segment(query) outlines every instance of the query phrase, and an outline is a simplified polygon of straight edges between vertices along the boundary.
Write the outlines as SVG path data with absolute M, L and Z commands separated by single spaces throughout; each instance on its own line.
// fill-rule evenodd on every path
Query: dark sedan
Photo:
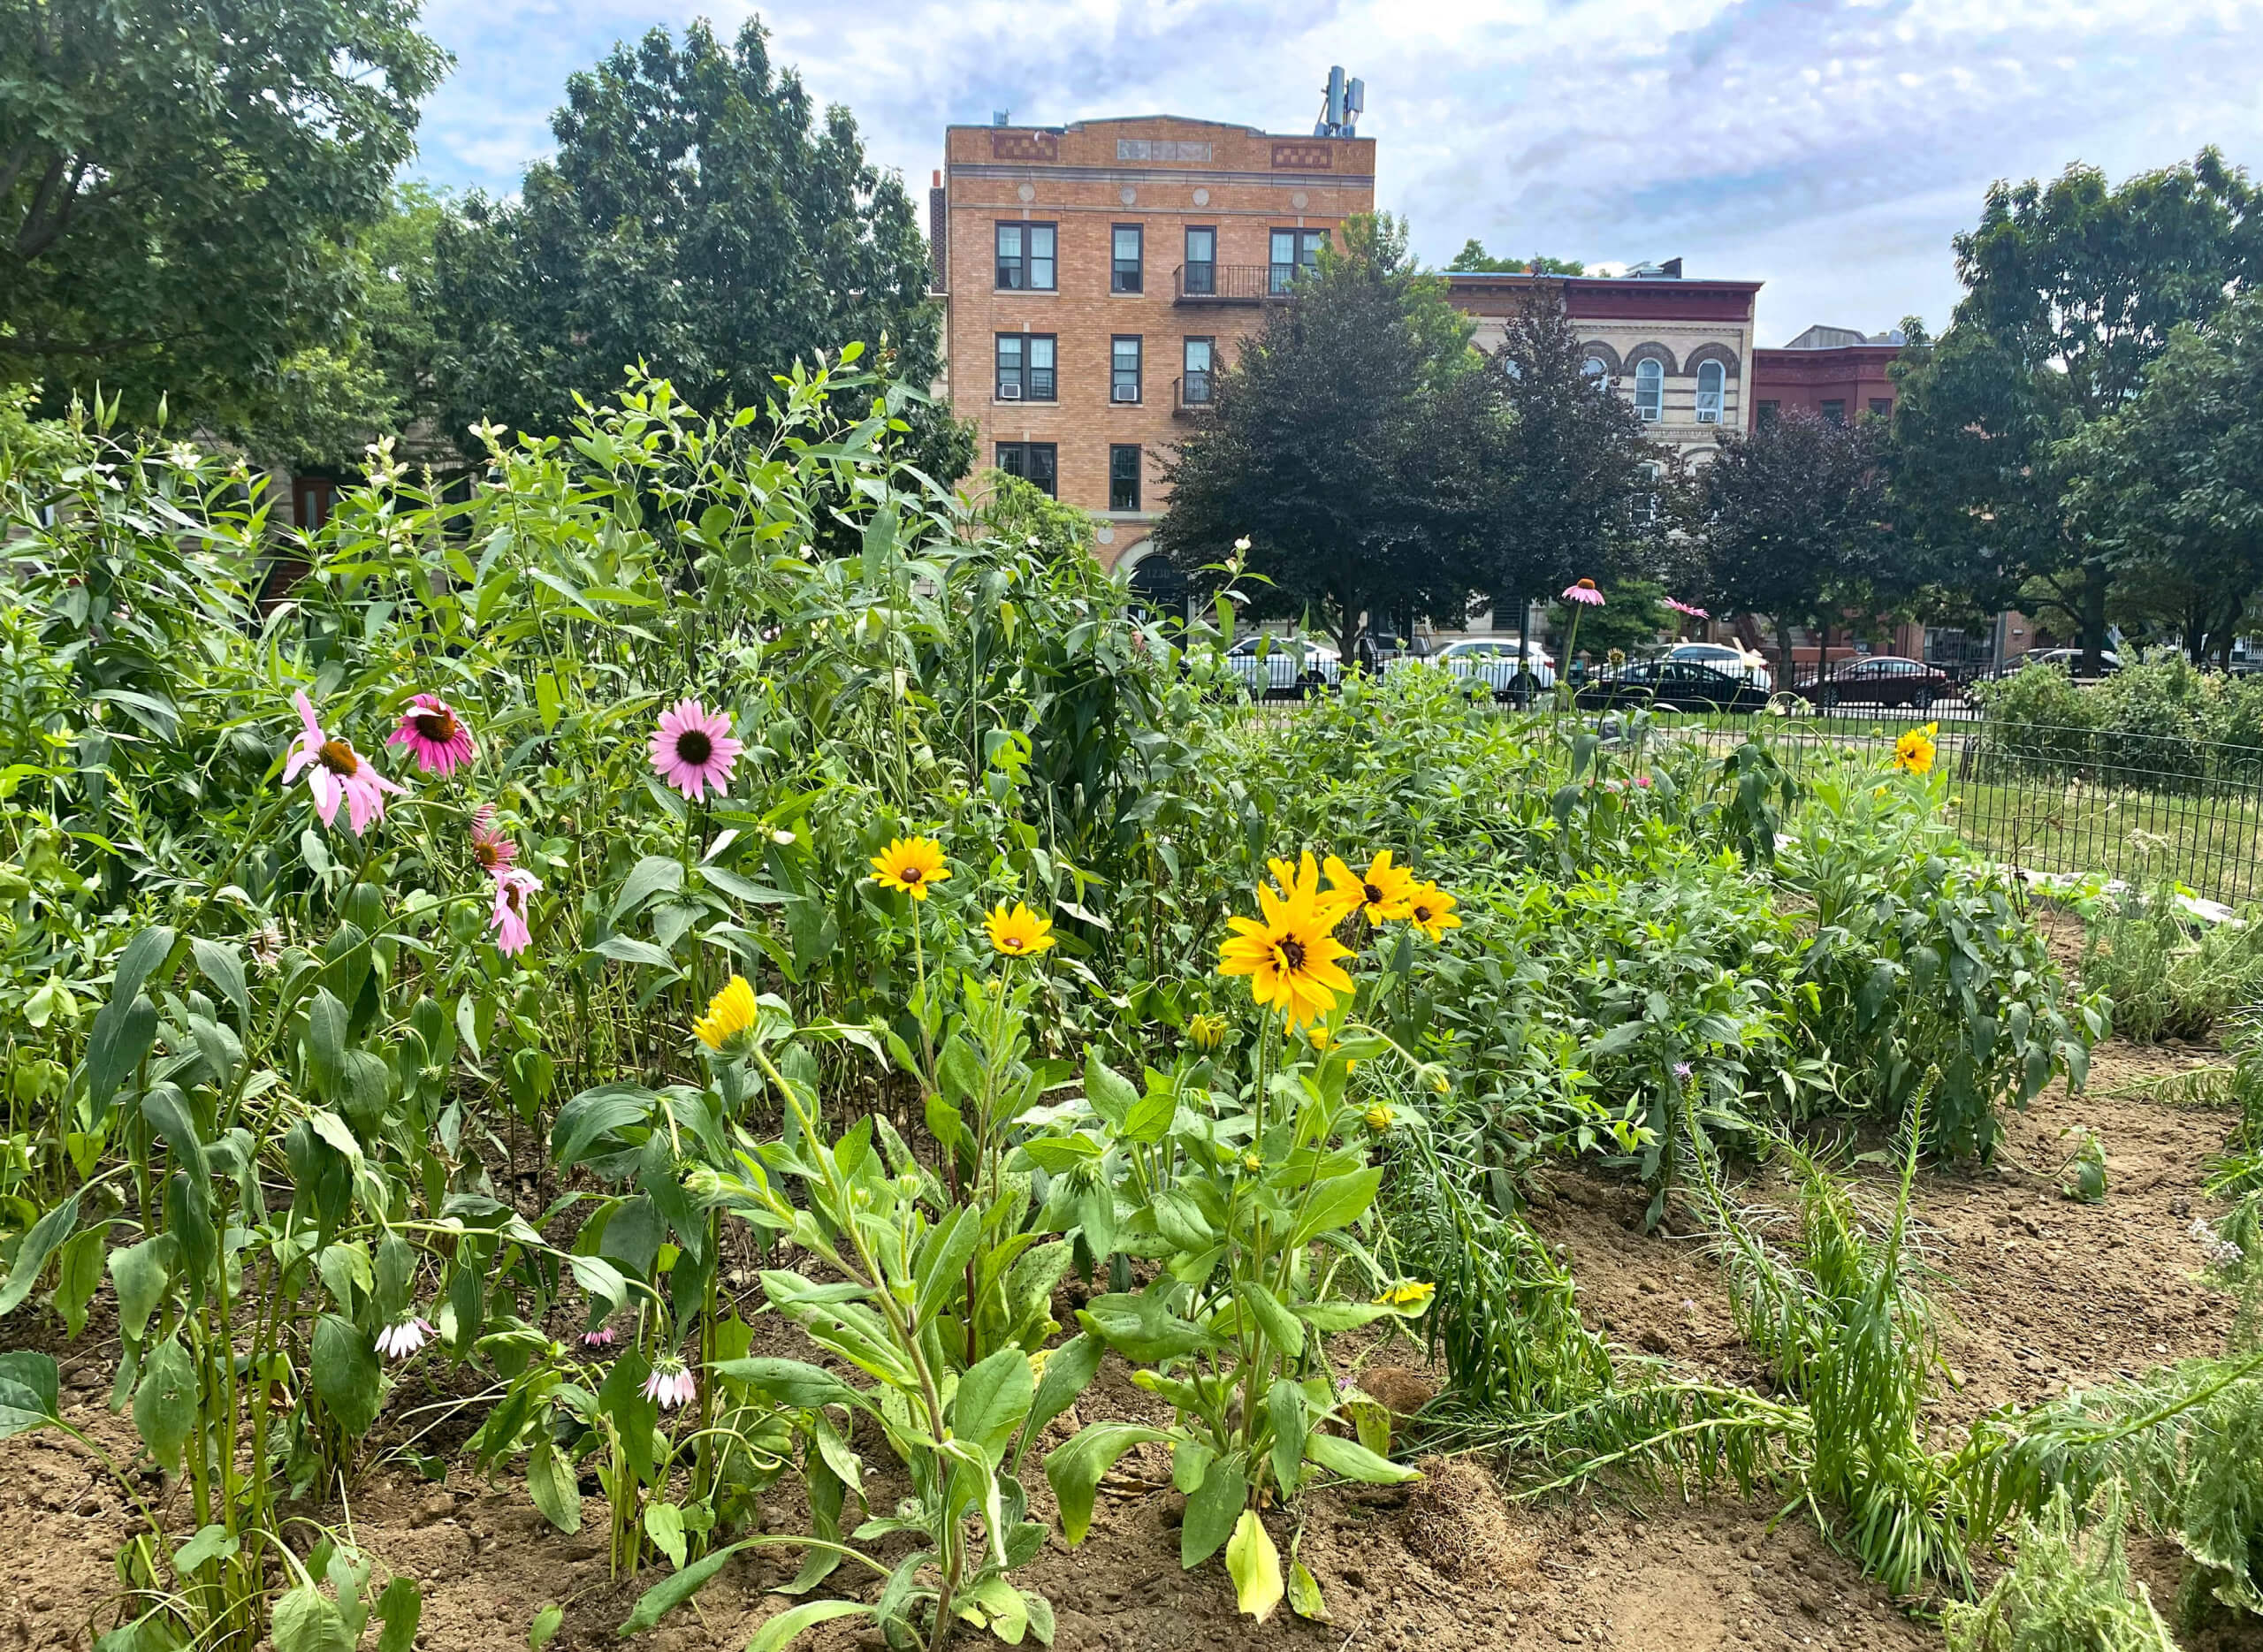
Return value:
M 1916 660 L 1896 657 L 1874 657 L 1846 662 L 1818 681 L 1802 685 L 1796 691 L 1823 710 L 1844 704 L 1909 706 L 1924 711 L 1937 700 L 1953 697 L 1954 683 L 1945 672 Z
M 1604 709 L 1623 706 L 1655 705 L 1688 712 L 1756 712 L 1766 707 L 1769 692 L 1750 682 L 1695 661 L 1664 659 L 1632 663 L 1579 689 L 1574 702 L 1581 709 Z

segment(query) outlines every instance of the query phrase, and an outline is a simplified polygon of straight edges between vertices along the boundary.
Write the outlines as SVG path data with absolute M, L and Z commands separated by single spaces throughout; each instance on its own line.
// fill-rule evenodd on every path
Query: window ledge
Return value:
M 994 295 L 1019 298 L 1023 297 L 1057 298 L 1061 290 L 1057 287 L 1042 289 L 1026 287 L 993 287 Z

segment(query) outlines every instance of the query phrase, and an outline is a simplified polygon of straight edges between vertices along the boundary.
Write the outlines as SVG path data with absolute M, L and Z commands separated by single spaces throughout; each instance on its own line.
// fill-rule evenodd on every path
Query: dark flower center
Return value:
M 1298 972 L 1304 969 L 1307 958 L 1307 950 L 1304 941 L 1291 935 L 1276 941 L 1275 948 L 1279 967 L 1285 972 Z
M 923 881 L 924 874 L 921 869 L 916 866 L 905 866 L 899 873 L 899 880 L 907 885 L 918 885 Z
M 324 743 L 319 750 L 319 760 L 327 770 L 342 777 L 351 777 L 358 772 L 360 762 L 349 743 L 342 740 L 331 740 Z
M 690 728 L 681 732 L 676 738 L 676 750 L 680 760 L 695 767 L 704 766 L 713 757 L 714 747 L 712 737 L 704 729 Z
M 417 712 L 411 718 L 412 726 L 420 736 L 435 743 L 445 744 L 453 740 L 458 733 L 459 725 L 453 712 L 446 708 Z
M 1383 905 L 1386 900 L 1383 893 L 1372 882 L 1362 884 L 1365 903 L 1372 905 Z
M 1426 905 L 1416 903 L 1412 910 L 1412 915 L 1418 923 L 1428 924 L 1432 918 L 1432 910 Z
M 505 864 L 498 843 L 484 839 L 475 839 L 473 845 L 475 858 L 484 870 L 493 871 Z
M 1002 938 L 1001 944 L 1002 949 L 1009 952 L 1019 952 L 1025 944 L 1019 936 L 1009 935 Z

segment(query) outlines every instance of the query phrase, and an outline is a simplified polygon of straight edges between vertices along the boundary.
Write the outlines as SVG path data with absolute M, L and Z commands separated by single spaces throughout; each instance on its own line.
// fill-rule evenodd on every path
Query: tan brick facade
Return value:
M 1165 501 L 1161 467 L 1200 414 L 1200 384 L 1187 395 L 1187 340 L 1210 339 L 1214 372 L 1231 362 L 1234 342 L 1261 324 L 1265 304 L 1287 275 L 1276 263 L 1276 232 L 1307 232 L 1295 249 L 1374 207 L 1375 141 L 1276 135 L 1241 126 L 1164 116 L 1082 122 L 1062 128 L 949 127 L 939 198 L 933 205 L 946 316 L 943 394 L 979 428 L 979 465 L 999 463 L 1001 444 L 1049 446 L 1057 467 L 1056 495 L 1100 516 L 1103 562 L 1135 562 Z M 1111 509 L 1111 449 L 1138 448 L 1138 508 Z M 1114 291 L 1116 232 L 1139 231 L 1139 292 Z M 1005 372 L 1019 400 L 1001 394 L 1000 334 L 1026 339 Z M 1019 286 L 1001 284 L 999 225 L 1024 226 L 1008 237 Z M 1117 339 L 1139 339 L 1138 383 L 1118 374 Z M 1209 270 L 1189 263 L 1189 230 L 1214 233 Z M 1046 246 L 1052 249 L 1051 288 L 1040 286 Z M 1037 365 L 1050 339 L 1051 381 Z

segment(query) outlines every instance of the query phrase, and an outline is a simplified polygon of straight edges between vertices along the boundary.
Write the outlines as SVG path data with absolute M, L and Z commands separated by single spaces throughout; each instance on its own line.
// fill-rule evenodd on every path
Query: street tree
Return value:
M 1466 615 L 1474 595 L 1490 588 L 1490 529 L 1505 378 L 1470 346 L 1471 324 L 1445 302 L 1443 283 L 1412 259 L 1404 227 L 1384 216 L 1353 219 L 1288 301 L 1275 306 L 1215 383 L 1213 410 L 1165 466 L 1171 505 L 1154 532 L 1157 548 L 1200 585 L 1244 536 L 1252 542 L 1246 566 L 1262 578 L 1253 613 L 1316 617 L 1349 660 L 1365 628 L 1398 615 Z
M 2089 670 L 2103 643 L 2116 552 L 2082 531 L 2067 503 L 2066 443 L 2131 400 L 2177 325 L 2206 320 L 2232 285 L 2263 275 L 2263 217 L 2246 176 L 2209 148 L 2192 162 L 2142 174 L 2114 187 L 2097 168 L 2074 164 L 2055 180 L 1991 187 L 1979 225 L 1954 241 L 1964 294 L 1939 341 L 1906 350 L 1898 369 L 1896 503 L 1925 571 L 1939 583 L 2061 614 L 2080 635 Z
M 927 297 L 931 267 L 912 202 L 899 176 L 869 164 L 853 117 L 839 105 L 819 113 L 796 72 L 773 66 L 766 29 L 750 19 L 728 46 L 698 20 L 678 41 L 660 27 L 568 80 L 567 103 L 552 115 L 556 155 L 529 168 L 516 202 L 474 196 L 438 240 L 438 376 L 444 420 L 458 438 L 482 417 L 542 434 L 568 429 L 580 397 L 604 398 L 638 362 L 700 409 L 762 406 L 793 362 L 861 340 L 880 352 L 873 366 L 914 384 L 930 383 L 939 368 L 940 313 Z M 964 472 L 971 444 L 946 414 L 922 406 L 915 457 L 949 481 Z
M 1723 434 L 1713 461 L 1689 473 L 1673 507 L 1679 524 L 1703 552 L 1707 604 L 1715 613 L 1765 613 L 1774 622 L 1784 682 L 1793 681 L 1793 628 L 1828 628 L 1851 610 L 1869 612 L 1879 581 L 1893 562 L 1884 453 L 1889 429 L 1884 420 L 1864 417 L 1850 426 L 1794 410 L 1749 434 Z
M 1527 258 L 1496 257 L 1489 254 L 1480 240 L 1471 237 L 1445 268 L 1451 272 L 1515 273 L 1574 278 L 1584 274 L 1584 264 L 1579 261 L 1559 259 L 1537 254 Z
M 345 347 L 357 289 L 354 240 L 390 210 L 393 173 L 414 153 L 417 104 L 445 72 L 446 54 L 415 28 L 414 0 L 312 0 L 285 6 L 245 0 L 0 0 L 0 382 L 42 381 L 50 406 L 99 384 L 133 415 L 149 417 L 163 392 L 174 414 L 218 421 L 255 417 L 282 366 L 299 353 Z

